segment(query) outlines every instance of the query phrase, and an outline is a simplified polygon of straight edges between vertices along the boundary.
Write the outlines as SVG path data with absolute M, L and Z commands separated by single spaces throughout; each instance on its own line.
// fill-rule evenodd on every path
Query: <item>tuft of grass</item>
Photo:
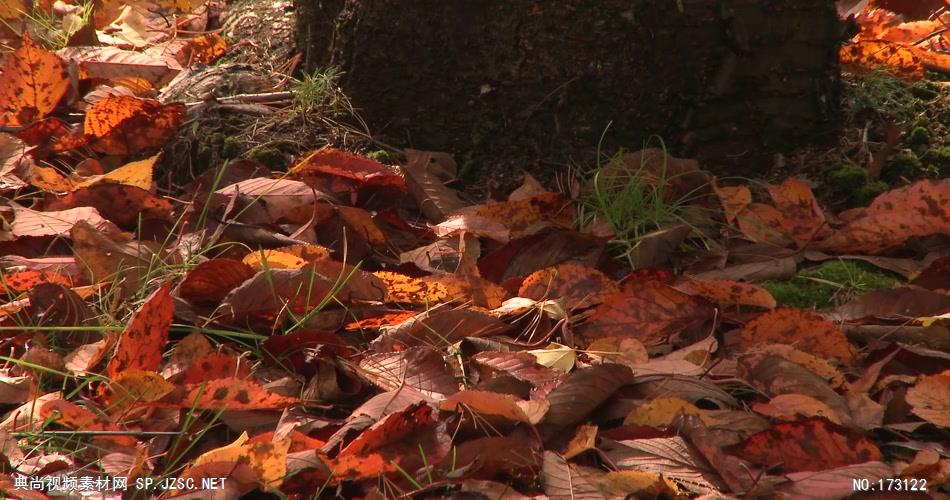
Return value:
M 908 123 L 914 120 L 917 114 L 922 111 L 922 101 L 915 96 L 913 85 L 908 83 L 886 70 L 873 70 L 855 78 L 851 83 L 851 87 L 846 94 L 845 108 L 848 122 L 854 123 L 859 116 L 867 116 L 867 112 L 876 115 L 884 121 L 889 119 L 902 123 Z
M 316 111 L 324 112 L 332 116 L 338 116 L 347 114 L 352 110 L 352 106 L 348 98 L 339 86 L 339 80 L 344 73 L 337 67 L 330 67 L 318 70 L 311 73 L 306 73 L 291 86 L 294 97 L 296 112 L 301 113 Z
M 38 7 L 36 7 L 28 11 L 19 11 L 28 31 L 33 38 L 50 50 L 58 50 L 66 47 L 71 37 L 82 28 L 91 22 L 94 4 L 93 0 L 79 0 L 73 5 L 69 5 L 65 7 L 68 11 L 64 13 L 56 13 L 51 3 L 48 11 Z M 20 28 L 13 25 L 7 20 L 0 20 L 6 27 L 16 33 L 20 33 Z M 1 0 L 0 3 L 7 3 Z
M 618 249 L 618 253 L 634 268 L 638 265 L 638 250 L 645 237 L 675 223 L 684 223 L 683 210 L 687 199 L 671 200 L 666 198 L 664 190 L 668 180 L 665 160 L 658 173 L 646 172 L 644 163 L 631 169 L 606 169 L 607 165 L 620 161 L 624 151 L 620 150 L 606 162 L 587 174 L 588 191 L 582 194 L 578 221 L 582 229 L 598 221 L 606 223 L 615 233 L 611 243 Z M 661 140 L 662 150 L 667 151 Z
M 788 280 L 764 282 L 760 284 L 769 291 L 779 304 L 801 308 L 816 308 L 820 310 L 827 310 L 847 302 L 860 295 L 879 289 L 891 288 L 900 282 L 894 275 L 862 262 L 840 259 L 825 262 L 817 266 L 803 270 Z

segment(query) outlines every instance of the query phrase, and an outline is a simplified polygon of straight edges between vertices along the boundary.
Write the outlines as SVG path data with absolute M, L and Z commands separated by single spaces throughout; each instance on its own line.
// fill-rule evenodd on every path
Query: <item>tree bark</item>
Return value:
M 708 164 L 735 164 L 815 140 L 835 128 L 840 86 L 837 53 L 843 31 L 831 0 L 297 0 L 299 41 L 308 71 L 335 64 L 345 72 L 342 84 L 373 129 L 395 143 L 420 149 L 446 150 L 469 160 L 494 156 L 521 162 L 541 159 L 555 163 L 587 158 L 594 152 L 613 153 L 618 146 L 637 150 L 650 136 L 659 135 L 674 152 L 709 159 Z

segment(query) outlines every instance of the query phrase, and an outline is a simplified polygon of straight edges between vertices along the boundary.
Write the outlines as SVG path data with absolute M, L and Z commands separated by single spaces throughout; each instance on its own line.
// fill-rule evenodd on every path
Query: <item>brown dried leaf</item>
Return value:
M 823 241 L 819 245 L 822 250 L 838 253 L 865 253 L 878 254 L 902 244 L 911 237 L 950 233 L 950 178 L 938 181 L 924 180 L 908 186 L 889 191 L 877 197 L 861 215 Z
M 605 274 L 591 267 L 570 263 L 566 263 L 538 271 L 526 277 L 522 283 L 518 295 L 536 300 L 542 300 L 550 298 L 563 301 L 565 306 L 570 309 L 587 307 L 598 304 L 607 296 L 620 291 L 619 287 Z
M 749 348 L 773 343 L 793 345 L 800 349 L 828 358 L 835 358 L 849 367 L 854 361 L 854 353 L 842 331 L 833 323 L 816 312 L 793 308 L 779 308 L 762 315 L 746 324 L 742 329 L 741 340 L 743 346 Z
M 801 421 L 776 424 L 772 429 L 754 434 L 743 442 L 734 446 L 731 451 L 740 457 L 754 463 L 770 467 L 780 464 L 786 472 L 820 471 L 847 465 L 876 461 L 882 457 L 876 445 L 867 438 L 858 432 L 841 426 L 819 417 L 814 417 Z
M 907 403 L 911 405 L 913 413 L 935 425 L 946 428 L 950 428 L 950 369 L 938 374 L 921 377 L 914 386 L 907 392 L 906 399 Z

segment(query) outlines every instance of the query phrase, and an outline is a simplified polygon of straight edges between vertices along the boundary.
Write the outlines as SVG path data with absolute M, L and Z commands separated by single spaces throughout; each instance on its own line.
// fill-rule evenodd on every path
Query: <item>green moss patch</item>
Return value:
M 768 281 L 761 283 L 773 296 L 779 304 L 801 308 L 816 308 L 820 310 L 827 310 L 846 302 L 855 297 L 874 290 L 889 288 L 901 282 L 892 274 L 860 261 L 840 260 L 832 260 L 800 271 L 790 279 L 779 281 Z

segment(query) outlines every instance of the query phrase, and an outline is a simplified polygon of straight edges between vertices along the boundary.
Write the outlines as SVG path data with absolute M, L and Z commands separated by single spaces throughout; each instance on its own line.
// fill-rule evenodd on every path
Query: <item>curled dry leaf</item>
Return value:
M 810 188 L 803 180 L 794 177 L 786 180 L 781 184 L 768 186 L 769 193 L 772 198 L 776 208 L 782 212 L 782 232 L 796 242 L 799 246 L 803 246 L 815 239 L 828 233 L 825 216 Z
M 450 310 L 443 307 L 419 314 L 396 326 L 385 328 L 383 334 L 372 343 L 377 352 L 390 352 L 397 346 L 408 347 L 421 345 L 443 348 L 467 337 L 484 337 L 502 334 L 510 330 L 509 325 L 487 314 L 472 310 L 462 309 Z
M 775 343 L 793 345 L 800 349 L 828 358 L 834 358 L 849 367 L 854 361 L 854 353 L 843 332 L 833 323 L 816 312 L 793 308 L 779 308 L 762 315 L 746 324 L 742 329 L 741 338 L 742 345 L 747 348 Z
M 289 175 L 320 191 L 340 195 L 349 195 L 355 198 L 356 190 L 367 184 L 373 184 L 377 186 L 393 186 L 404 192 L 406 188 L 405 181 L 397 169 L 383 164 L 373 159 L 330 147 L 324 147 L 305 156 L 289 170 Z
M 840 420 L 850 425 L 850 412 L 846 399 L 836 392 L 819 376 L 800 365 L 772 355 L 753 354 L 740 358 L 738 368 L 740 377 L 767 394 L 773 397 L 785 394 L 799 394 L 812 397 L 831 408 Z
M 485 391 L 473 390 L 465 390 L 454 394 L 440 403 L 439 408 L 444 411 L 471 412 L 477 415 L 497 417 L 511 421 L 532 424 L 538 424 L 545 416 L 550 406 L 549 402 L 545 400 L 535 400 L 525 401 L 511 395 Z
M 616 390 L 633 381 L 632 371 L 626 366 L 614 364 L 602 364 L 583 369 L 575 370 L 548 395 L 547 399 L 550 403 L 550 408 L 540 427 L 542 435 L 550 437 L 565 427 L 575 424 L 585 419 L 590 412 L 610 397 Z
M 65 63 L 56 55 L 33 43 L 25 29 L 21 46 L 5 58 L 0 86 L 0 126 L 9 127 L 25 126 L 43 118 L 53 110 L 69 89 L 70 82 Z

